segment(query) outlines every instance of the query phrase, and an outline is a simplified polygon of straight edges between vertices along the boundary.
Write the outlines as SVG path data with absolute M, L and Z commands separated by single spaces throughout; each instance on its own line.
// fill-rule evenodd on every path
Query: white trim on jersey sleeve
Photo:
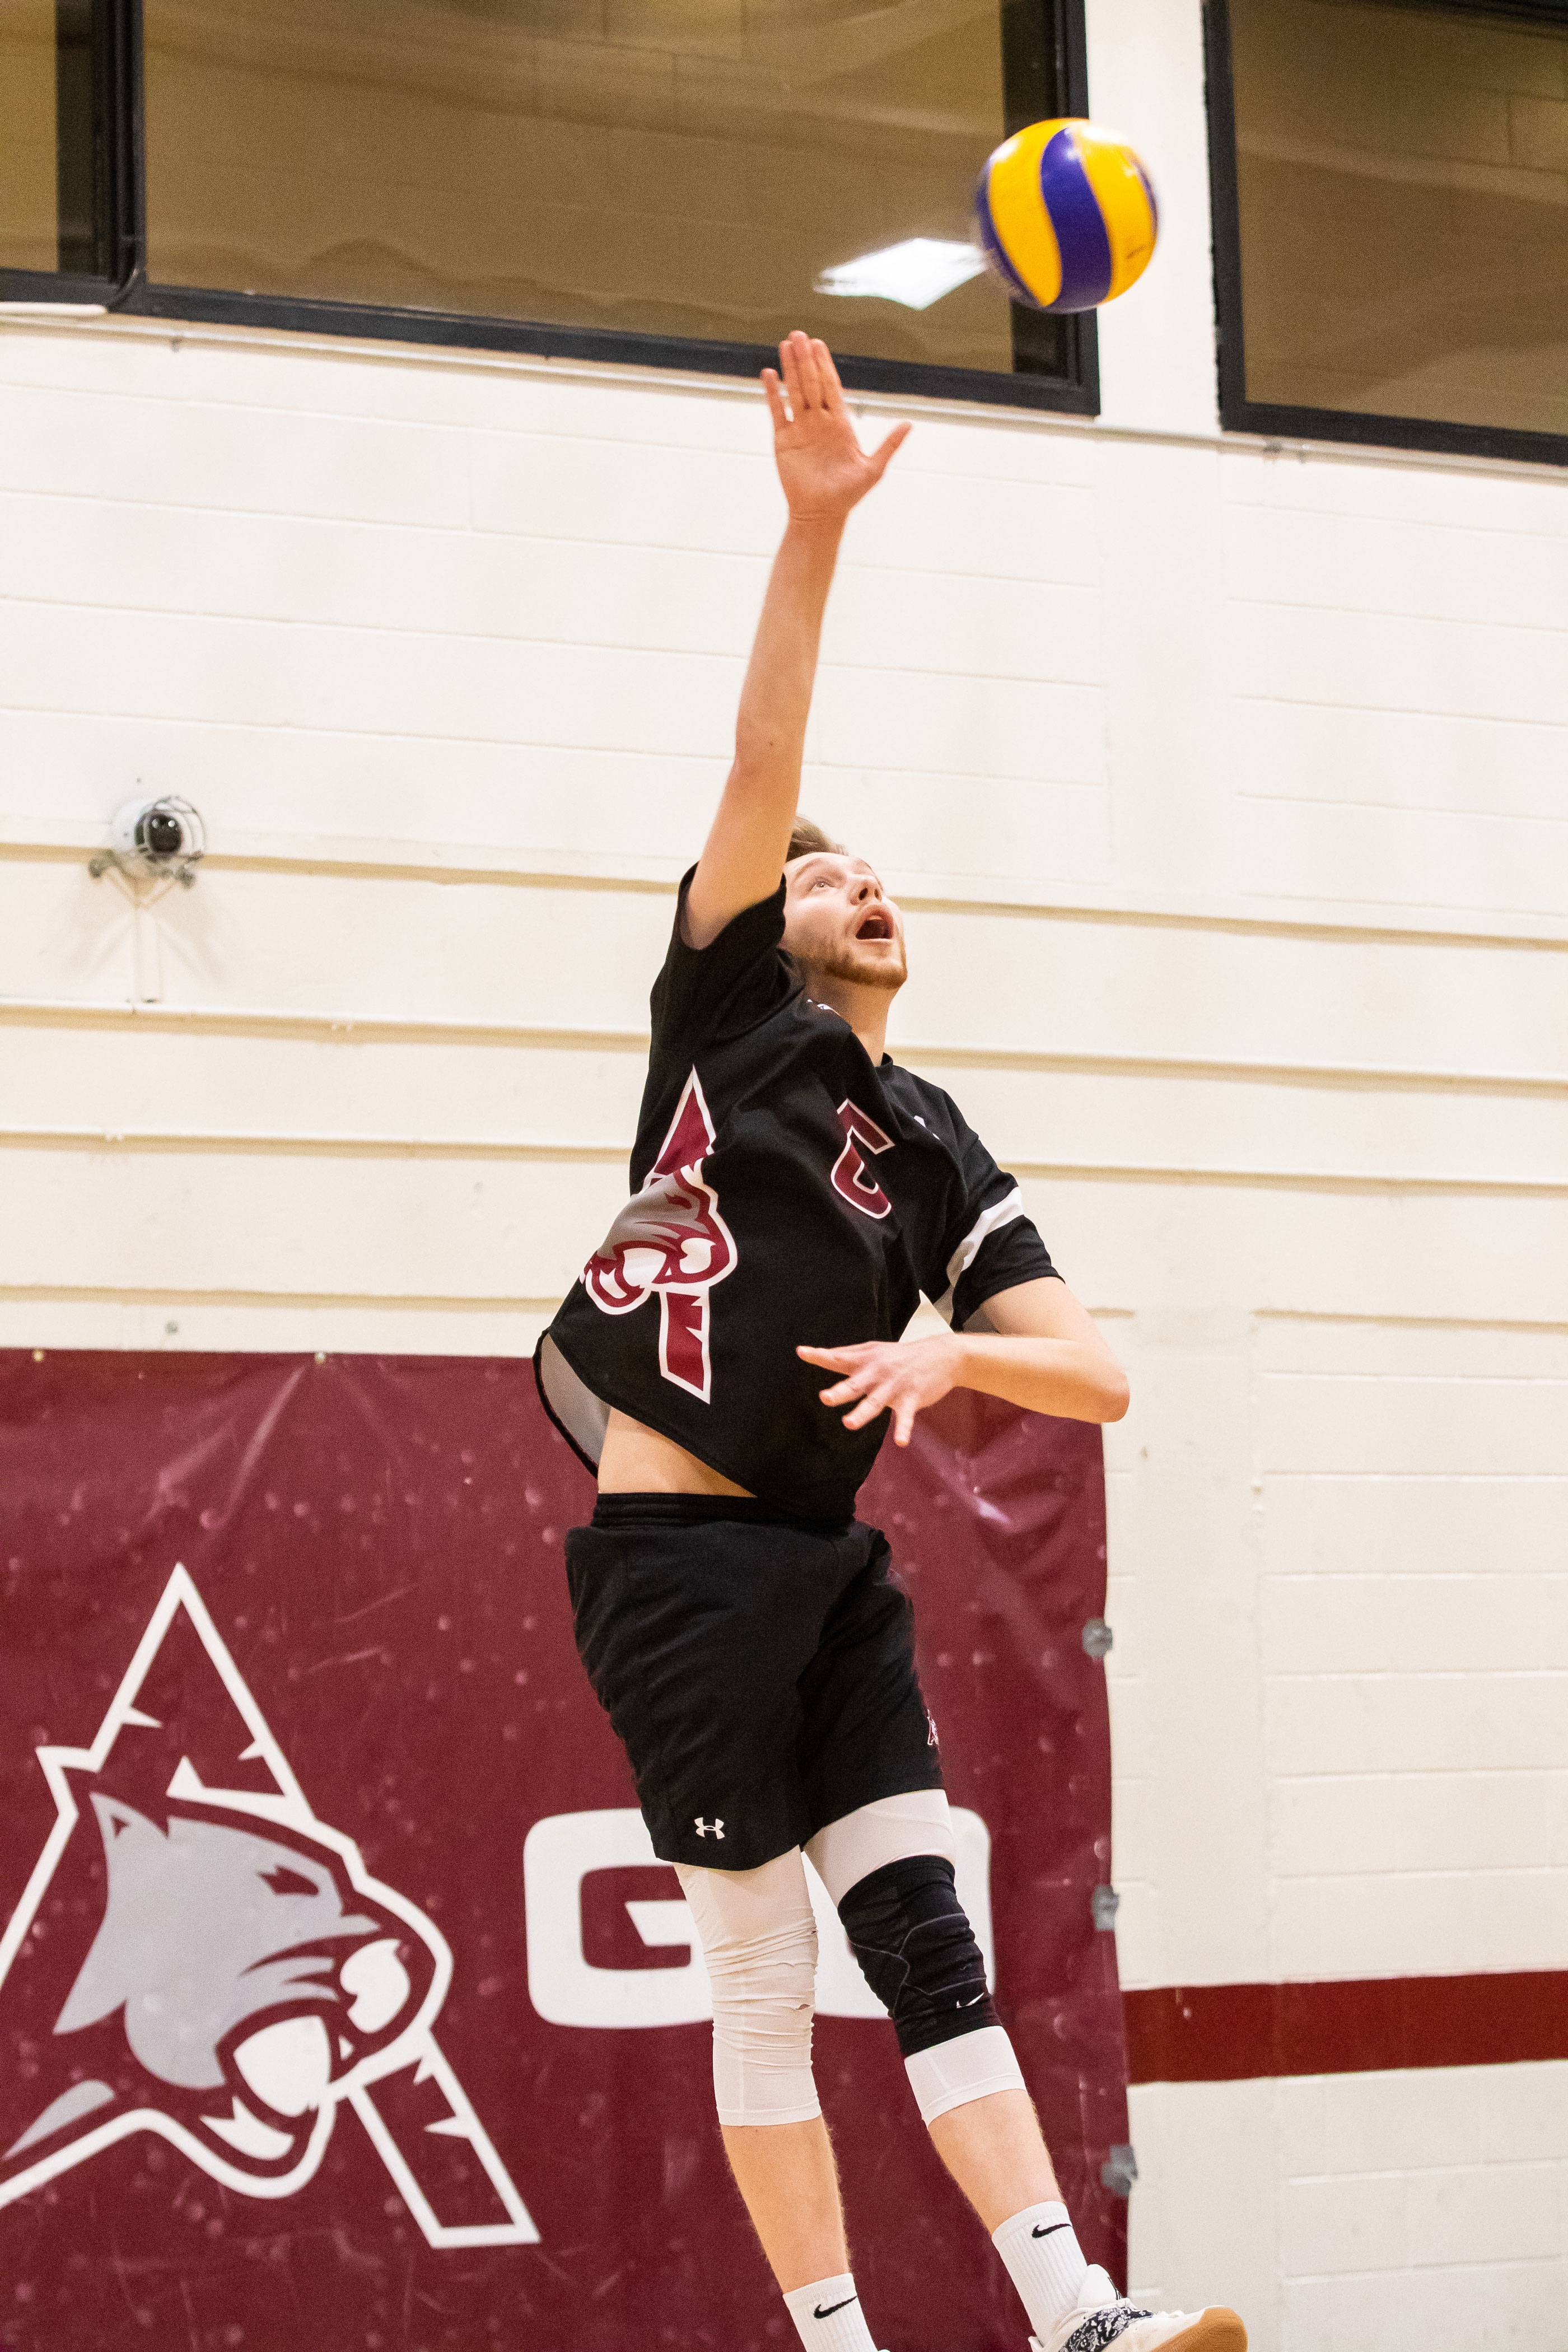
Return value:
M 1020 1190 L 1016 1185 L 1012 1191 L 983 1212 L 947 1264 L 948 1287 L 942 1297 L 932 1302 L 938 1313 L 951 1325 L 952 1318 L 954 1293 L 958 1282 L 973 1262 L 987 1237 L 1026 1213 Z

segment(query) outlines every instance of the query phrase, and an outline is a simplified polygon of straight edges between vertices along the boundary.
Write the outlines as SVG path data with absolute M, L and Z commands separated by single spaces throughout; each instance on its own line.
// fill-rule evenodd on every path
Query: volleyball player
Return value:
M 889 1008 L 906 974 L 903 920 L 869 866 L 797 817 L 800 770 L 823 614 L 847 515 L 881 478 L 908 426 L 862 453 L 826 346 L 795 332 L 764 377 L 787 515 L 741 698 L 734 761 L 700 859 L 682 883 L 672 938 L 652 994 L 652 1046 L 626 1202 L 541 1343 L 537 1370 L 549 1410 L 599 1478 L 593 1523 L 567 1536 L 567 1565 L 579 1653 L 629 1757 L 656 1854 L 674 1864 L 698 1926 L 714 1992 L 714 2080 L 723 2140 L 738 2184 L 806 2352 L 875 2352 L 849 2269 L 836 2171 L 809 2058 L 816 1941 L 802 1853 L 823 1877 L 868 1982 L 890 2012 L 919 2112 L 942 2158 L 994 2240 L 1044 2352 L 1241 2352 L 1246 2331 L 1231 2311 L 1152 2315 L 1130 2305 L 1081 2253 L 954 1882 L 952 1839 L 935 1738 L 915 1675 L 910 1610 L 879 1532 L 855 1521 L 855 1497 L 886 1433 L 907 1444 L 915 1414 L 961 1385 L 1049 1414 L 1104 1423 L 1126 1411 L 1127 1381 L 1091 1319 L 1058 1275 L 1017 1192 L 944 1092 L 893 1064 L 883 1049 Z M 915 1344 L 898 1341 L 923 1291 L 951 1328 Z

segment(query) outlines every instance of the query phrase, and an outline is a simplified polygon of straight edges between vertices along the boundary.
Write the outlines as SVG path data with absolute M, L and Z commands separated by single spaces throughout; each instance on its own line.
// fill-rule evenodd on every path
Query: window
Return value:
M 1232 427 L 1568 460 L 1568 0 L 1515 0 L 1511 7 L 1405 0 L 1208 0 L 1211 130 L 1223 420 Z
M 100 300 L 127 273 L 131 208 L 128 189 L 130 144 L 121 134 L 129 114 L 124 86 L 128 58 L 121 6 L 112 0 L 0 0 L 0 276 L 9 299 Z
M 15 0 L 0 20 L 0 168 L 5 173 L 5 216 L 0 255 L 7 266 L 33 271 L 53 271 L 62 267 L 58 179 L 55 0 Z
M 750 373 L 784 331 L 799 324 L 832 341 L 849 383 L 1094 411 L 1097 402 L 1093 320 L 1054 319 L 1011 305 L 978 261 L 972 194 L 983 159 L 1008 131 L 1051 113 L 1085 112 L 1081 0 L 141 0 L 145 156 L 139 278 L 123 308 Z M 12 272 L 81 268 L 68 233 L 64 192 L 84 150 L 61 130 L 54 148 L 16 146 L 0 167 L 0 261 Z M 110 0 L 0 0 L 17 88 L 6 103 L 36 143 L 53 110 L 65 123 L 68 16 L 102 16 Z

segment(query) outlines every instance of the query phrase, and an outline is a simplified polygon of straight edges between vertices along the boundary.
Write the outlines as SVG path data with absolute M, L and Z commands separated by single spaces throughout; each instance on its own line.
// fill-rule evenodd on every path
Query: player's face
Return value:
M 785 869 L 786 896 L 784 945 L 803 965 L 829 978 L 892 992 L 903 984 L 907 972 L 902 916 L 886 894 L 874 870 L 863 860 L 837 853 L 812 852 L 792 862 Z

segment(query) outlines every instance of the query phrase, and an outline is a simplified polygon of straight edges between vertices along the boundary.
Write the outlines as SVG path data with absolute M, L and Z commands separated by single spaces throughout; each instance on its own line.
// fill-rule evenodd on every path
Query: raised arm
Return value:
M 797 807 L 801 767 L 822 623 L 845 520 L 852 508 L 877 483 L 910 427 L 897 425 L 871 455 L 861 450 L 827 345 L 797 331 L 779 347 L 783 377 L 770 368 L 762 374 L 773 425 L 775 460 L 790 516 L 771 574 L 739 706 L 734 760 L 686 903 L 688 943 L 705 948 L 743 908 L 758 903 L 776 889 Z

